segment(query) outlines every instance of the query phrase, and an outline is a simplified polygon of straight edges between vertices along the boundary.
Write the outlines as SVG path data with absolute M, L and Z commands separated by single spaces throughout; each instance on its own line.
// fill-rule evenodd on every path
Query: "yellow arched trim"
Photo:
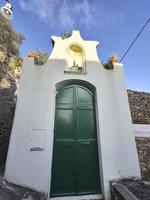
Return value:
M 83 51 L 81 47 L 75 44 L 71 44 L 73 45 L 70 45 L 69 49 L 70 47 L 70 51 L 71 50 L 77 53 L 83 54 Z

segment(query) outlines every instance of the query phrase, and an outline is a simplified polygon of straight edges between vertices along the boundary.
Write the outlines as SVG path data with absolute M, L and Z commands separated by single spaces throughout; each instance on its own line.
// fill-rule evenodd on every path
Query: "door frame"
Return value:
M 103 174 L 102 161 L 101 150 L 100 137 L 99 122 L 98 118 L 99 119 L 98 115 L 99 115 L 97 102 L 96 87 L 90 83 L 84 80 L 76 79 L 68 79 L 70 80 L 65 80 L 57 83 L 55 86 L 56 91 L 55 100 L 55 109 L 56 107 L 56 98 L 57 92 L 62 90 L 64 88 L 70 85 L 79 85 L 84 87 L 88 89 L 93 94 L 95 110 L 95 117 L 96 129 L 97 139 L 98 151 L 98 155 L 100 175 L 99 179 L 100 181 L 102 194 L 99 195 L 104 195 L 104 187 Z M 51 177 L 50 181 L 49 199 L 50 197 L 51 186 L 52 176 L 52 170 L 53 156 L 53 152 L 52 150 L 51 164 Z M 53 134 L 53 144 L 52 148 L 53 150 L 54 144 L 54 140 L 55 138 Z M 55 126 L 55 116 L 56 112 L 55 111 L 54 118 L 54 128 Z M 62 198 L 64 197 L 60 197 L 58 198 Z M 82 196 L 81 194 L 80 196 Z

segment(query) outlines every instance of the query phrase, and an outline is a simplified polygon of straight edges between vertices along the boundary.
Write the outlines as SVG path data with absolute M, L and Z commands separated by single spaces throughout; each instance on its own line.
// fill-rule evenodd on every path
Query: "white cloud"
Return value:
M 67 1 L 63 1 L 63 2 L 59 10 L 58 15 L 58 21 L 59 23 L 63 29 L 69 29 L 67 28 L 72 29 L 73 29 L 75 22 L 71 13 L 71 10 L 68 4 L 67 5 Z
M 53 24 L 59 23 L 57 24 L 61 26 L 61 28 L 71 29 L 75 26 L 77 22 L 83 24 L 86 26 L 92 25 L 90 24 L 93 23 L 94 19 L 91 7 L 88 1 L 89 0 L 84 0 L 79 3 L 80 2 L 71 2 L 68 0 L 19 0 L 20 5 L 23 10 L 26 11 L 30 12 L 37 16 L 46 23 Z
M 26 11 L 30 12 L 39 17 L 39 19 L 40 19 L 47 24 L 52 25 L 57 25 L 61 29 L 65 30 L 72 29 L 76 27 L 84 27 L 88 28 L 94 25 L 96 25 L 102 27 L 108 27 L 120 24 L 123 22 L 123 17 L 122 13 L 115 12 L 115 13 L 111 12 L 108 8 L 103 8 L 100 2 L 94 3 L 94 1 L 84 0 L 77 1 L 63 0 L 19 0 L 20 5 L 23 10 Z
M 94 23 L 94 14 L 93 10 L 94 6 L 90 5 L 88 1 L 87 0 L 83 0 L 85 1 L 82 1 L 82 3 L 79 3 L 79 2 L 74 5 L 74 12 L 75 12 L 80 16 L 80 20 L 82 24 L 90 24 Z
M 53 18 L 54 12 L 55 9 L 58 3 L 58 0 L 19 0 L 21 8 L 25 11 L 31 12 L 37 16 L 45 22 L 47 22 Z

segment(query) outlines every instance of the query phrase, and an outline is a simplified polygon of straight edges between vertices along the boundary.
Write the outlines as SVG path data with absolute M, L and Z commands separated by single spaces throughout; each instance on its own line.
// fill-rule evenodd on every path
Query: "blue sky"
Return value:
M 51 41 L 50 39 L 51 35 L 60 35 L 64 30 L 71 31 L 74 29 L 80 30 L 82 37 L 87 40 L 95 40 L 99 41 L 98 54 L 101 61 L 106 61 L 112 52 L 117 52 L 120 59 L 143 25 L 150 16 L 150 1 L 148 0 L 98 0 L 11 0 L 14 8 L 14 17 L 12 22 L 17 31 L 23 33 L 26 38 L 20 50 L 22 56 L 25 56 L 29 50 L 35 50 L 38 48 L 50 53 L 52 49 Z M 142 91 L 150 92 L 150 22 L 129 53 L 123 61 L 127 88 Z M 4 4 L 5 0 L 0 0 L 0 6 Z

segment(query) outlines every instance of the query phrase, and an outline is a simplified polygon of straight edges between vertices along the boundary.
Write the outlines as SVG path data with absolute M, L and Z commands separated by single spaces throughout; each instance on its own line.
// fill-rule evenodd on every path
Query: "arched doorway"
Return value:
M 50 193 L 51 197 L 62 196 L 66 196 L 90 194 L 101 194 L 100 179 L 99 169 L 98 152 L 97 138 L 96 127 L 96 119 L 95 110 L 94 95 L 90 90 L 85 87 L 75 84 L 71 85 L 67 86 L 60 90 L 59 91 L 56 97 L 55 129 L 54 132 L 54 142 L 53 153 L 52 170 L 51 191 Z

